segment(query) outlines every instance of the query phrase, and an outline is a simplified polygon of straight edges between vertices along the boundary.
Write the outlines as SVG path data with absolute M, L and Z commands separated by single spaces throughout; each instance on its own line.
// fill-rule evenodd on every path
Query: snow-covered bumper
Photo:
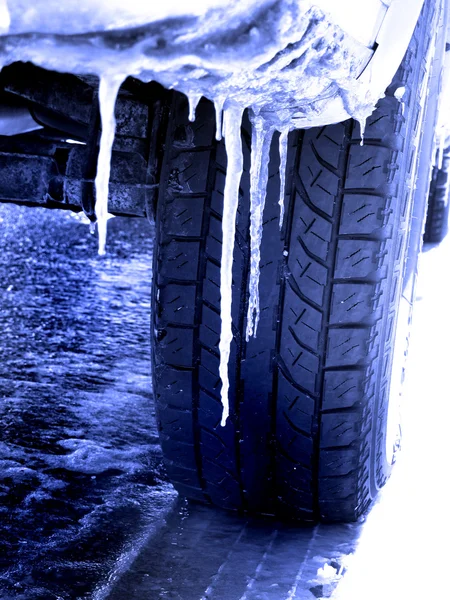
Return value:
M 203 0 L 190 7 L 176 0 L 170 0 L 162 7 L 146 6 L 141 2 L 82 0 L 62 2 L 53 0 L 0 1 L 3 35 L 0 48 L 0 59 L 3 65 L 18 61 L 30 61 L 51 70 L 83 74 L 134 76 L 147 81 L 153 80 L 186 93 L 194 104 L 203 95 L 220 107 L 235 104 L 261 113 L 279 127 L 310 127 L 343 120 L 350 116 L 362 120 L 370 113 L 396 69 L 406 48 L 423 0 L 371 0 L 367 3 L 367 17 L 361 25 L 359 0 L 288 0 L 230 3 L 223 0 Z

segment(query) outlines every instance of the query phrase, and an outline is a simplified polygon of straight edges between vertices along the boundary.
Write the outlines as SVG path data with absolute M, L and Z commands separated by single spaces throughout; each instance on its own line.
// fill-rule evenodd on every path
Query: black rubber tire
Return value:
M 449 211 L 450 203 L 450 181 L 449 177 L 450 165 L 450 147 L 447 147 L 444 151 L 441 169 L 434 166 L 430 190 L 428 204 L 428 209 L 425 227 L 424 238 L 424 243 L 438 243 L 442 242 L 448 232 Z
M 257 336 L 245 342 L 249 253 L 249 199 L 250 129 L 245 118 L 242 130 L 244 161 L 234 257 L 233 316 L 234 334 L 230 363 L 230 416 L 225 427 L 220 427 L 221 413 L 219 373 L 221 221 L 226 163 L 224 144 L 215 142 L 214 106 L 202 99 L 195 123 L 189 123 L 187 101 L 181 94 L 174 94 L 169 117 L 156 218 L 157 234 L 154 268 L 153 309 L 154 391 L 157 405 L 161 442 L 169 475 L 176 488 L 188 498 L 232 509 L 306 520 L 354 520 L 365 511 L 390 473 L 392 460 L 385 450 L 386 421 L 397 310 L 405 284 L 405 262 L 413 274 L 420 244 L 416 235 L 412 251 L 408 244 L 411 214 L 421 215 L 423 225 L 427 193 L 412 197 L 416 173 L 428 178 L 433 143 L 419 149 L 438 15 L 435 1 L 426 2 L 410 46 L 390 88 L 367 123 L 364 145 L 360 146 L 359 127 L 354 121 L 292 133 L 289 137 L 285 221 L 281 236 L 279 230 L 277 139 L 272 147 L 261 253 L 261 316 Z M 393 95 L 399 86 L 406 87 L 402 105 Z

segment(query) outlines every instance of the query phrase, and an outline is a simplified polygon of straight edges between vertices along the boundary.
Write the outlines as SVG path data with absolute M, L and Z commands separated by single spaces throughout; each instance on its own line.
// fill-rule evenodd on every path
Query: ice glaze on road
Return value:
M 448 309 L 450 242 L 424 253 L 407 383 L 408 402 L 404 410 L 404 448 L 390 482 L 366 521 L 354 525 L 303 527 L 231 515 L 206 507 L 190 505 L 177 496 L 164 477 L 153 414 L 149 365 L 149 302 L 152 229 L 142 220 L 112 219 L 109 255 L 104 259 L 96 257 L 96 241 L 75 216 L 65 213 L 0 205 L 2 249 L 0 275 L 2 298 L 0 484 L 2 525 L 0 535 L 0 599 L 42 600 L 91 598 L 97 600 L 304 600 L 333 597 L 339 600 L 410 600 L 449 597 L 445 566 L 447 541 L 450 531 L 447 504 L 447 437 L 450 412 L 446 382 L 450 356 L 446 346 L 450 331 Z

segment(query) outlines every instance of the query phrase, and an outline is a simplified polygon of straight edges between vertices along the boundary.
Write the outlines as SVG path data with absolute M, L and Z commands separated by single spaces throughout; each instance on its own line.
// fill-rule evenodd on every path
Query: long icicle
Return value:
M 284 205 L 285 193 L 286 169 L 289 128 L 285 128 L 280 132 L 279 141 L 279 146 L 280 164 L 279 168 L 280 182 L 280 195 L 279 199 L 280 213 L 279 228 L 282 229 L 284 218 L 284 213 L 285 209 Z
M 268 127 L 260 116 L 253 116 L 252 121 L 252 144 L 251 155 L 250 188 L 251 217 L 250 224 L 250 243 L 251 249 L 250 258 L 249 301 L 247 319 L 246 338 L 247 342 L 251 335 L 256 336 L 260 312 L 259 297 L 260 253 L 263 225 L 263 213 L 265 205 L 270 148 L 272 137 L 274 131 L 272 127 Z
M 124 79 L 123 75 L 111 75 L 109 74 L 100 76 L 99 93 L 99 101 L 102 129 L 98 159 L 97 172 L 95 182 L 96 196 L 95 211 L 97 219 L 99 244 L 98 255 L 105 255 L 107 229 L 108 211 L 108 197 L 112 150 L 115 134 L 116 125 L 115 114 L 115 105 L 120 86 Z
M 224 202 L 222 222 L 222 250 L 220 280 L 221 304 L 221 332 L 219 345 L 220 357 L 219 372 L 222 384 L 221 397 L 223 409 L 221 425 L 225 426 L 229 413 L 229 401 L 228 394 L 229 388 L 228 367 L 231 344 L 233 338 L 231 309 L 232 301 L 232 272 L 237 210 L 239 197 L 239 189 L 243 166 L 243 160 L 241 136 L 241 126 L 243 109 L 237 106 L 226 107 L 224 112 L 223 127 L 227 157 L 227 170 L 224 193 Z

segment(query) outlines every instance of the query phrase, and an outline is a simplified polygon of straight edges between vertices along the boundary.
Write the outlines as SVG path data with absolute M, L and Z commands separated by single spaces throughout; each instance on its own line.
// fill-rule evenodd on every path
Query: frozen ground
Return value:
M 334 596 L 339 600 L 409 600 L 450 597 L 446 563 L 450 526 L 447 505 L 449 395 L 446 388 L 450 364 L 448 311 L 450 242 L 424 253 L 410 357 L 408 401 L 404 411 L 404 449 L 389 485 L 363 524 L 306 528 L 234 516 L 179 500 L 165 479 L 157 444 L 151 393 L 148 344 L 152 230 L 144 221 L 112 219 L 109 254 L 98 258 L 95 240 L 75 216 L 64 213 L 0 205 L 2 252 L 0 262 L 2 341 L 0 352 L 0 497 L 0 600 L 42 600 L 91 598 L 95 600 L 304 600 Z

